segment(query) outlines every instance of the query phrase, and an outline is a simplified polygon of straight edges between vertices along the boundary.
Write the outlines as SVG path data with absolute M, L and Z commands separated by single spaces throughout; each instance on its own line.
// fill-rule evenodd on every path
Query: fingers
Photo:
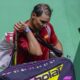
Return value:
M 14 30 L 15 29 L 20 32 L 22 32 L 24 30 L 25 26 L 26 25 L 22 22 L 18 22 L 20 23 L 16 23 L 14 26 Z
M 24 23 L 21 21 L 19 21 L 19 25 L 20 24 L 24 26 L 24 28 L 28 26 L 28 25 Z
M 21 25 L 26 25 L 21 21 L 19 21 L 20 26 Z

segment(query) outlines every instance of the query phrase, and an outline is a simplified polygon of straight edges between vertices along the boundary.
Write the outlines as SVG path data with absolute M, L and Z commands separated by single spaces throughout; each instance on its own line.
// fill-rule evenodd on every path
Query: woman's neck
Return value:
M 30 18 L 30 21 L 29 19 L 27 23 L 28 25 L 34 33 L 35 31 L 34 26 L 32 20 Z

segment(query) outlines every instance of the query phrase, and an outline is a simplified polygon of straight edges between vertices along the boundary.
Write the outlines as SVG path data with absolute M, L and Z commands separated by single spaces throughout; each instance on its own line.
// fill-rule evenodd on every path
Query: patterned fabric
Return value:
M 13 37 L 13 32 L 7 32 L 6 34 L 5 32 L 5 36 L 0 42 L 0 71 L 1 71 L 8 67 L 10 63 L 11 59 L 12 52 L 13 48 L 13 39 L 12 41 Z

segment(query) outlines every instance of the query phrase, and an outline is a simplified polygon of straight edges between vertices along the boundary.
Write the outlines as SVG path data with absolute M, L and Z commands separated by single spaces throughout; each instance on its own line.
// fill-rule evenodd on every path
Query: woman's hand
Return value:
M 26 24 L 22 22 L 19 22 L 14 25 L 14 29 L 15 29 L 20 32 L 22 32 L 26 29 L 27 25 Z

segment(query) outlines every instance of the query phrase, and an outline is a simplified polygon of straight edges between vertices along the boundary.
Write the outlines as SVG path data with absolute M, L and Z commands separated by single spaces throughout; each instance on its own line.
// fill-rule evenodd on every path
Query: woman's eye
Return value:
M 41 21 L 41 23 L 45 24 L 46 23 L 48 22 L 46 21 Z

